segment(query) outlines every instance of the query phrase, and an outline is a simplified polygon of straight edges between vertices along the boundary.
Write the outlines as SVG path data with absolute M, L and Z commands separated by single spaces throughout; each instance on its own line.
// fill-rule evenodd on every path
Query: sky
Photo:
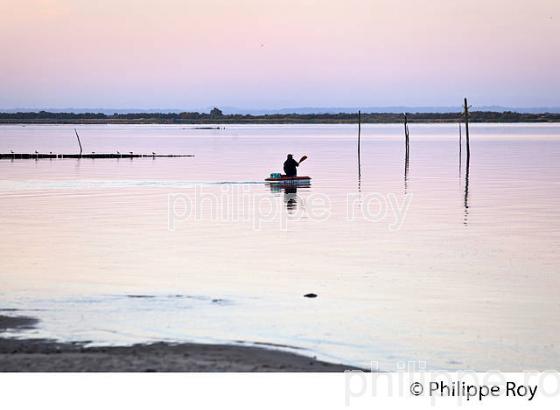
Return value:
M 215 106 L 262 108 L 352 106 L 458 106 L 466 95 L 474 105 L 533 106 L 560 106 L 560 0 L 136 0 L 0 0 L 0 108 L 110 107 L 115 108 L 193 108 Z

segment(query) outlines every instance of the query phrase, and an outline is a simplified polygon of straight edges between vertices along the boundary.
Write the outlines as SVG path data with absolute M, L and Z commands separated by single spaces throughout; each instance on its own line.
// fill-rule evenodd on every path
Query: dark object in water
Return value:
M 315 298 L 319 295 L 312 293 L 307 293 L 309 294 L 305 294 L 304 297 L 311 298 Z
M 279 178 L 272 178 L 270 177 L 265 179 L 266 182 L 273 183 L 292 183 L 305 182 L 309 182 L 312 178 L 308 176 L 302 176 L 288 177 L 285 175 L 283 175 Z
M 42 153 L 34 153 L 30 154 L 22 153 L 0 153 L 0 159 L 9 159 L 13 160 L 18 159 L 65 159 L 69 158 L 98 159 L 108 159 L 131 158 L 162 158 L 195 157 L 191 154 L 185 155 L 165 155 L 145 154 L 135 154 L 131 153 L 127 154 L 119 153 L 103 153 L 81 154 L 70 154 Z
M 147 295 L 139 294 L 137 295 L 133 294 L 129 294 L 131 295 L 125 295 L 129 298 L 155 298 L 155 296 L 153 295 Z
M 0 315 L 0 333 L 8 329 L 31 329 L 38 321 L 37 319 L 29 317 L 23 316 L 4 316 Z

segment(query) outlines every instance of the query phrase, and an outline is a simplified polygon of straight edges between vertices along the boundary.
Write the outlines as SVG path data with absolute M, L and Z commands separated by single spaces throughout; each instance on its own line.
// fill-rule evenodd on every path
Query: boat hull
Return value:
M 279 178 L 267 178 L 266 177 L 265 182 L 272 183 L 285 184 L 294 183 L 306 183 L 310 182 L 311 178 L 308 176 L 303 176 L 289 177 L 283 176 Z

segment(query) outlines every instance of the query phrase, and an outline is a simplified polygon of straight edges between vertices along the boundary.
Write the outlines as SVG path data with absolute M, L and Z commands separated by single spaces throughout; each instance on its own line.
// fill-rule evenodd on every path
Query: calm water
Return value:
M 459 164 L 458 125 L 412 125 L 407 180 L 401 125 L 366 125 L 362 132 L 361 180 L 356 159 L 356 127 L 343 125 L 277 126 L 229 126 L 218 131 L 179 126 L 77 126 L 86 152 L 193 153 L 195 158 L 160 159 L 0 161 L 0 309 L 20 309 L 0 314 L 27 314 L 42 319 L 39 328 L 18 335 L 119 344 L 159 340 L 282 344 L 319 357 L 364 366 L 375 359 L 383 369 L 394 370 L 400 360 L 426 360 L 428 368 L 511 370 L 560 368 L 560 125 L 473 125 L 471 140 L 472 153 L 467 188 L 465 154 Z M 0 152 L 77 152 L 72 126 L 0 126 Z M 314 177 L 310 186 L 297 189 L 271 188 L 261 181 L 271 172 L 279 172 L 286 153 L 309 156 L 299 173 Z M 314 300 L 302 296 L 311 292 L 319 295 Z

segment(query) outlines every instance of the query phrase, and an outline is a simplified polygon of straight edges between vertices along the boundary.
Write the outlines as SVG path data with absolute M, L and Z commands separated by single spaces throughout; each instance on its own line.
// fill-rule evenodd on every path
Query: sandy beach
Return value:
M 165 343 L 139 344 L 131 346 L 85 347 L 83 343 L 61 343 L 51 340 L 1 338 L 2 333 L 10 329 L 30 328 L 37 323 L 36 319 L 29 317 L 16 317 L 0 316 L 0 372 L 256 372 L 338 372 L 357 369 L 350 366 L 328 363 L 304 356 L 270 349 L 251 346 L 219 345 L 210 345 L 190 343 L 173 344 Z

